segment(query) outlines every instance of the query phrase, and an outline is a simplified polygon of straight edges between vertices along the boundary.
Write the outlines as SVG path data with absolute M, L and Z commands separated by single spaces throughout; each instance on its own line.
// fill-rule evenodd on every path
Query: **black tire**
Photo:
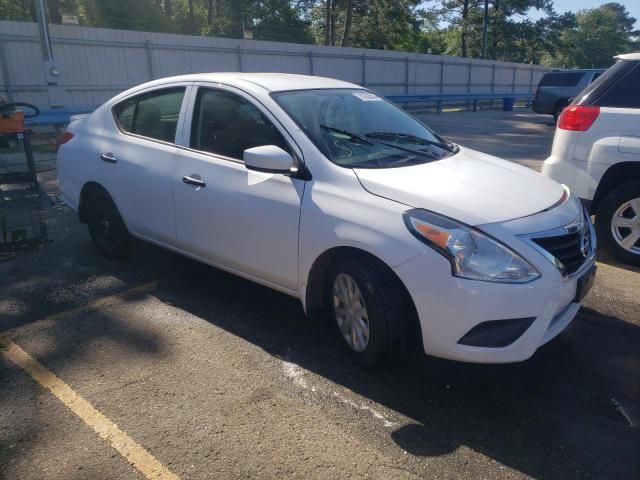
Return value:
M 105 256 L 116 259 L 122 259 L 126 257 L 130 246 L 131 237 L 113 201 L 110 196 L 104 189 L 96 188 L 89 193 L 85 201 L 84 207 L 89 231 L 95 245 Z
M 405 292 L 398 283 L 400 282 L 387 267 L 379 262 L 368 258 L 350 258 L 338 260 L 329 270 L 326 287 L 326 309 L 338 335 L 356 363 L 368 369 L 377 369 L 390 363 L 405 345 L 409 310 Z M 357 351 L 348 343 L 340 329 L 334 298 L 334 285 L 339 274 L 346 274 L 354 280 L 361 294 L 367 312 L 369 331 L 368 343 L 363 351 Z
M 599 207 L 596 214 L 596 229 L 600 245 L 609 253 L 621 262 L 629 265 L 640 266 L 640 254 L 624 249 L 617 241 L 612 231 L 612 223 L 614 215 L 623 204 L 635 198 L 640 198 L 640 182 L 629 182 L 616 188 L 605 197 Z M 635 245 L 640 247 L 640 240 Z

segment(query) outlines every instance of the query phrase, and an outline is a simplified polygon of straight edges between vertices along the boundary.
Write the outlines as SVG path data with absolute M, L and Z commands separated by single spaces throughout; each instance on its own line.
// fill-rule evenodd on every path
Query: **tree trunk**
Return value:
M 60 24 L 62 23 L 62 18 L 60 10 L 60 4 L 59 0 L 48 0 L 47 4 L 48 4 L 48 14 L 49 20 L 48 18 L 49 23 Z
M 325 24 L 325 40 L 324 45 L 330 45 L 331 39 L 332 10 L 333 0 L 326 0 Z
M 467 46 L 468 28 L 469 6 L 469 0 L 463 0 L 462 18 L 461 39 L 461 57 L 467 57 Z
M 190 34 L 196 34 L 195 30 L 196 30 L 195 26 L 194 5 L 194 0 L 188 0 L 188 29 Z
M 213 19 L 214 0 L 208 0 L 207 3 L 207 25 L 210 26 L 212 25 Z
M 353 13 L 353 0 L 347 0 L 345 25 L 341 41 L 341 47 L 348 47 L 350 43 L 350 38 L 352 21 Z
M 164 12 L 168 17 L 172 18 L 173 16 L 173 12 L 171 0 L 164 0 L 163 4 L 164 8 Z
M 331 18 L 330 43 L 331 47 L 336 45 L 336 0 L 333 0 L 331 6 Z

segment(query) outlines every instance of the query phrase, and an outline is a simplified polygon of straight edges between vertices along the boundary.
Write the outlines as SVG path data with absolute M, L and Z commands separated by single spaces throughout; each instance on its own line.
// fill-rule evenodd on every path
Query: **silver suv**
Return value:
M 537 113 L 554 115 L 553 116 L 556 123 L 561 112 L 570 102 L 576 96 L 605 71 L 602 69 L 579 69 L 575 70 L 556 70 L 545 73 L 540 82 L 536 91 L 532 106 L 533 111 Z

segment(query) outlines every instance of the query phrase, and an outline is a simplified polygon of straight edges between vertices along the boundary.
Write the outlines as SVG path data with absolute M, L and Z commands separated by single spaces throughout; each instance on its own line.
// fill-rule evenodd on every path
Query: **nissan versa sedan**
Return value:
M 329 319 L 357 363 L 370 368 L 382 365 L 416 343 L 428 354 L 461 361 L 489 363 L 516 362 L 529 358 L 537 349 L 563 331 L 574 318 L 594 279 L 595 235 L 582 204 L 566 187 L 529 169 L 446 141 L 412 116 L 369 90 L 335 79 L 283 74 L 215 73 L 166 78 L 137 86 L 111 99 L 88 116 L 73 119 L 60 141 L 58 158 L 59 186 L 64 202 L 77 211 L 99 250 L 110 257 L 124 257 L 134 236 L 301 299 L 307 314 Z

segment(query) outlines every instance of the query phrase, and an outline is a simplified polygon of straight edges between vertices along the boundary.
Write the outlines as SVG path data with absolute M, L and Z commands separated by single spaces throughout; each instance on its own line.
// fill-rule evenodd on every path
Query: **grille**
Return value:
M 579 269 L 586 260 L 587 255 L 583 254 L 583 248 L 586 247 L 586 251 L 590 250 L 588 229 L 568 234 L 548 237 L 532 238 L 533 241 L 562 263 L 564 267 L 563 273 L 567 275 L 571 275 Z

